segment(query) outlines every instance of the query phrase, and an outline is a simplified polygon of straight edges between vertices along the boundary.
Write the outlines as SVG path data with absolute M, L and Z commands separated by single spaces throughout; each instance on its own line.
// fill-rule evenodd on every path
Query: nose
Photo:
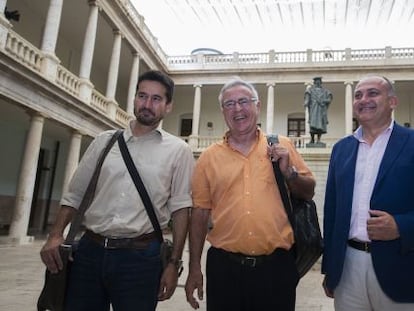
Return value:
M 143 106 L 147 107 L 151 105 L 151 98 L 150 97 L 146 98 L 144 101 L 143 99 L 142 106 Z

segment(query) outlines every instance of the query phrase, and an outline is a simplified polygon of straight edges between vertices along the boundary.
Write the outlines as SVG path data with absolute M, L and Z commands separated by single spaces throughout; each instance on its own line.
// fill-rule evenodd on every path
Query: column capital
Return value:
M 276 83 L 274 82 L 270 82 L 266 83 L 266 86 L 269 87 L 275 87 L 276 85 Z
M 122 33 L 119 29 L 115 28 L 113 30 L 113 34 L 116 35 L 121 35 L 122 37 Z
M 88 0 L 89 7 L 90 6 L 98 6 L 99 8 L 99 0 Z
M 49 119 L 50 117 L 46 112 L 36 111 L 38 110 L 33 110 L 29 108 L 26 108 L 25 111 L 28 116 L 33 119 L 34 118 Z
M 85 136 L 86 134 L 87 133 L 78 128 L 68 128 L 68 131 L 70 135 L 77 136 L 77 135 L 81 136 Z
M 203 85 L 199 83 L 198 84 L 194 84 L 193 87 L 196 88 L 201 88 Z
M 348 86 L 348 85 L 352 86 L 354 83 L 354 82 L 350 80 L 346 80 L 345 82 L 344 80 L 344 85 Z

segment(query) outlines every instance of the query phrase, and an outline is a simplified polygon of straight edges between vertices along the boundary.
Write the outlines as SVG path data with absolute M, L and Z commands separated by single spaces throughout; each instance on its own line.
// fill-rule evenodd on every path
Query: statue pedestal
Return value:
M 315 143 L 310 142 L 312 143 L 307 143 L 306 146 L 306 148 L 326 148 L 326 144 L 322 142 L 313 142 Z

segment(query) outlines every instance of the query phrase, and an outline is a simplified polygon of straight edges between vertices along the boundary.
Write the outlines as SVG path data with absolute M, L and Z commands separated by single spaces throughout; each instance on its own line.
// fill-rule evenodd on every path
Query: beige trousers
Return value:
M 334 305 L 336 311 L 414 311 L 414 303 L 397 303 L 388 298 L 382 290 L 379 284 L 373 268 L 371 254 L 357 250 L 348 246 L 345 259 L 344 268 L 341 279 L 334 293 Z

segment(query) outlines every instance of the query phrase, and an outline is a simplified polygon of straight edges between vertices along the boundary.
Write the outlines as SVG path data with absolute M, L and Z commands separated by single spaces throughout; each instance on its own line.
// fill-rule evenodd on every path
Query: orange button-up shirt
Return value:
M 276 182 L 271 162 L 267 153 L 267 140 L 265 134 L 258 129 L 258 139 L 246 157 L 230 147 L 225 136 L 224 141 L 212 145 L 203 152 L 197 161 L 192 181 L 193 208 L 211 209 L 212 228 L 207 235 L 207 239 L 212 246 L 233 252 L 237 252 L 252 256 L 270 254 L 277 248 L 290 249 L 294 241 L 292 229 L 289 223 Z M 287 137 L 279 136 L 280 144 L 289 149 L 290 165 L 295 165 L 300 175 L 313 176 L 311 172 L 300 155 Z

